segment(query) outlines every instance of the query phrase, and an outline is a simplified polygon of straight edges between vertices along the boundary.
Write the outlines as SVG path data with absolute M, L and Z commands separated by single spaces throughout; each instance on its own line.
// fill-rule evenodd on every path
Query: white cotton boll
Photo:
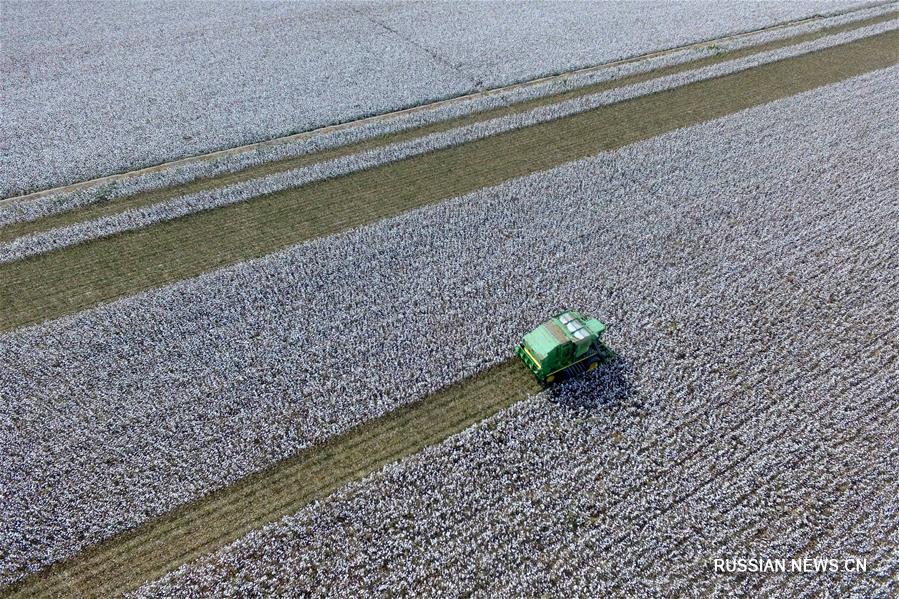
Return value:
M 861 421 L 827 409 L 852 386 L 852 364 L 841 363 L 841 355 L 818 351 L 815 355 L 830 355 L 829 368 L 844 368 L 843 374 L 829 379 L 806 371 L 802 363 L 792 365 L 795 378 L 806 377 L 805 389 L 796 387 L 789 376 L 767 386 L 769 390 L 781 388 L 779 410 L 805 409 L 817 416 L 796 421 L 762 416 L 746 421 L 746 412 L 732 402 L 723 414 L 720 406 L 705 416 L 711 426 L 703 427 L 700 418 L 676 423 L 685 416 L 663 402 L 654 412 L 655 434 L 643 447 L 673 444 L 687 460 L 678 465 L 676 453 L 667 462 L 647 461 L 644 473 L 629 463 L 617 475 L 629 487 L 644 480 L 626 503 L 618 493 L 605 496 L 614 508 L 596 531 L 567 532 L 559 515 L 580 507 L 570 501 L 583 493 L 591 468 L 577 469 L 580 460 L 596 460 L 606 438 L 586 438 L 583 445 L 564 442 L 576 436 L 569 426 L 550 443 L 515 445 L 515 434 L 531 439 L 535 430 L 551 431 L 560 413 L 541 398 L 527 402 L 414 457 L 270 527 L 267 531 L 293 530 L 314 543 L 303 547 L 303 559 L 326 564 L 322 550 L 340 540 L 334 530 L 308 529 L 309 518 L 330 518 L 335 513 L 354 513 L 376 536 L 392 530 L 392 513 L 414 513 L 416 552 L 397 552 L 389 545 L 396 533 L 366 546 L 390 561 L 390 575 L 372 567 L 371 553 L 356 557 L 340 552 L 341 566 L 355 575 L 333 580 L 339 597 L 374 591 L 385 593 L 412 589 L 420 595 L 463 594 L 479 587 L 484 596 L 526 594 L 544 576 L 553 591 L 573 595 L 657 596 L 672 585 L 687 596 L 708 596 L 702 571 L 707 556 L 693 551 L 689 544 L 702 528 L 701 541 L 740 549 L 767 506 L 744 497 L 751 488 L 764 500 L 765 485 L 775 485 L 788 497 L 803 497 L 821 475 L 820 464 L 810 464 L 800 451 L 827 439 L 837 440 L 849 423 L 858 426 L 884 426 L 896 432 L 887 407 L 879 401 L 886 378 L 854 399 L 870 407 Z M 207 580 L 216 580 L 217 561 L 226 559 L 244 569 L 255 568 L 256 556 L 284 552 L 287 547 L 265 530 L 204 560 L 194 573 L 169 577 L 142 590 L 148 594 L 192 584 L 202 571 Z M 831 469 L 850 466 L 857 472 L 879 471 L 879 476 L 859 484 L 858 494 L 821 495 L 831 511 L 848 514 L 855 505 L 889 505 L 889 489 L 875 494 L 890 477 L 889 456 L 863 451 L 864 460 L 832 453 Z M 786 551 L 826 534 L 808 514 L 800 527 L 789 517 L 773 521 L 780 527 L 768 549 Z M 413 487 L 426 494 L 437 488 L 456 525 L 448 536 L 444 510 L 398 510 L 398 490 Z M 756 457 L 745 470 L 732 467 L 723 484 L 708 485 L 702 476 L 713 465 L 725 463 L 735 449 Z M 536 530 L 550 530 L 550 547 L 525 559 L 519 548 L 522 538 Z M 298 569 L 285 568 L 290 573 L 279 580 L 281 593 L 314 589 L 321 579 L 297 576 Z M 533 486 L 548 476 L 537 464 L 544 459 L 556 465 L 546 492 L 547 508 L 534 511 Z M 682 568 L 672 573 L 662 573 L 650 582 L 643 582 L 654 558 L 679 563 L 675 556 L 686 549 Z M 558 389 L 558 406 L 570 392 L 580 403 L 592 384 L 585 379 Z M 617 564 L 611 579 L 606 580 L 593 560 L 598 557 Z M 836 542 L 857 524 L 851 520 L 828 532 Z M 820 590 L 820 581 L 799 577 L 789 583 Z M 737 433 L 718 451 L 714 443 L 726 429 Z M 465 567 L 476 559 L 480 565 L 480 583 Z M 724 594 L 734 594 L 726 581 L 712 583 Z M 725 355 L 720 367 L 740 363 L 736 356 Z M 673 431 L 690 439 L 679 446 L 671 437 Z M 895 516 L 881 514 L 877 522 L 894 523 Z M 217 589 L 228 589 L 227 580 L 218 577 Z M 626 414 L 609 413 L 605 417 L 630 419 Z M 544 518 L 554 518 L 553 526 L 538 524 Z M 603 471 L 602 484 L 608 485 L 610 474 Z M 749 408 L 759 399 L 745 396 Z M 810 340 L 801 335 L 794 342 L 804 344 Z M 479 471 L 494 464 L 500 471 Z M 517 476 L 520 467 L 526 468 L 528 476 Z M 683 586 L 691 578 L 701 586 Z M 770 589 L 782 590 L 780 579 Z M 854 583 L 847 577 L 841 589 Z M 604 552 L 597 555 L 594 540 Z M 438 537 L 437 547 L 427 542 Z

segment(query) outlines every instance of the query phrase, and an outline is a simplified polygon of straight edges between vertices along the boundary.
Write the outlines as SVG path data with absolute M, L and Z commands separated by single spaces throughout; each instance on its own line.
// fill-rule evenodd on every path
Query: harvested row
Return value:
M 520 8 L 501 3 L 478 6 L 436 5 L 335 6 L 286 3 L 235 7 L 197 2 L 173 8 L 164 3 L 141 3 L 122 20 L 118 2 L 100 2 L 80 8 L 77 28 L 64 17 L 72 9 L 64 4 L 5 3 L 0 29 L 4 44 L 0 67 L 4 107 L 5 148 L 0 158 L 0 198 L 219 149 L 227 148 L 523 80 L 832 11 L 844 11 L 864 3 L 828 0 L 813 2 L 743 4 L 690 2 L 674 7 L 663 3 L 637 7 L 630 3 L 581 3 L 560 8 L 548 2 Z
M 710 43 L 614 63 L 600 67 L 442 103 L 324 130 L 261 145 L 249 151 L 224 153 L 216 157 L 179 164 L 107 183 L 86 184 L 69 192 L 65 191 L 0 204 L 0 241 L 8 241 L 20 236 L 98 218 L 190 194 L 265 176 L 431 134 L 529 110 L 542 106 L 711 65 L 724 60 L 730 61 L 877 24 L 896 18 L 896 5 L 887 5 L 728 38 L 722 38 Z
M 745 427 L 743 423 L 749 421 L 757 428 L 759 419 L 764 424 L 769 414 L 765 412 L 774 404 L 773 414 L 782 414 L 795 411 L 796 406 L 783 405 L 786 401 L 776 401 L 785 393 L 761 382 L 759 392 L 772 399 L 759 408 L 751 406 L 758 397 L 750 398 L 742 405 L 732 405 L 732 401 L 721 403 L 716 402 L 715 419 L 696 427 L 686 438 L 692 442 L 684 442 L 678 439 L 663 438 L 659 446 L 650 456 L 641 456 L 642 452 L 630 446 L 621 447 L 621 441 L 612 440 L 621 463 L 614 463 L 614 471 L 602 470 L 602 493 L 615 499 L 615 503 L 638 501 L 654 487 L 666 490 L 661 493 L 649 494 L 663 499 L 667 498 L 668 489 L 694 481 L 703 482 L 708 465 L 707 458 L 696 460 L 694 456 L 708 451 L 717 445 L 720 449 L 720 444 L 715 442 L 719 439 L 731 439 L 733 433 L 740 431 L 740 436 L 746 434 L 740 430 Z M 563 521 L 561 526 L 547 525 L 541 528 L 553 530 L 556 537 L 560 539 L 559 545 L 541 546 L 541 555 L 550 556 L 564 566 L 567 571 L 558 573 L 558 578 L 570 577 L 572 572 L 581 572 L 590 571 L 594 568 L 592 563 L 579 564 L 577 560 L 583 553 L 578 545 L 567 545 L 564 530 L 568 530 Z M 445 533 L 440 538 L 440 542 L 453 546 L 460 553 L 455 556 L 457 562 L 442 553 L 438 558 L 431 556 L 441 569 L 447 569 L 458 575 L 458 568 L 464 567 L 463 561 L 470 566 L 470 556 L 464 553 L 466 547 L 482 546 L 481 540 L 469 540 L 465 543 L 456 542 Z M 468 529 L 479 529 L 482 523 L 516 521 L 508 513 L 480 513 L 484 498 L 475 497 L 472 507 L 473 513 L 465 515 L 465 520 L 472 522 Z M 608 525 L 603 521 L 608 508 L 590 503 L 589 511 L 592 516 L 592 526 L 596 527 L 602 524 L 603 528 L 596 531 L 596 537 L 604 547 L 609 543 L 614 543 L 616 526 Z M 793 383 L 801 385 L 801 378 L 808 377 L 814 379 L 835 366 L 841 364 L 844 358 L 841 351 L 841 355 L 832 357 L 823 365 L 796 364 L 801 374 L 795 375 Z M 671 413 L 672 422 L 659 422 L 657 417 L 649 419 L 657 426 L 656 432 L 662 435 L 667 431 L 677 430 L 676 423 L 682 412 L 681 406 L 664 405 L 663 414 Z M 796 351 L 795 347 L 783 353 L 778 346 L 774 346 L 771 364 L 759 364 L 755 355 L 750 358 L 753 369 L 762 368 L 768 372 L 775 371 L 779 362 Z M 566 468 L 573 471 L 572 480 L 578 480 L 583 474 L 589 477 L 596 468 L 584 468 L 578 455 L 566 457 Z M 507 571 L 501 578 L 507 581 L 511 579 L 519 584 L 533 584 L 535 572 L 531 568 L 531 560 L 525 562 L 526 574 L 519 579 Z M 521 545 L 508 541 L 514 536 L 514 532 L 496 530 L 496 525 L 488 525 L 483 527 L 490 532 L 491 538 L 502 539 L 504 547 Z M 805 422 L 797 423 L 792 419 L 775 422 L 775 428 L 781 429 L 781 435 L 789 432 L 790 438 L 801 429 Z M 764 458 L 768 450 L 773 451 L 775 456 L 780 455 L 770 441 L 749 444 L 753 452 L 761 451 Z M 632 420 L 630 429 L 640 429 L 628 431 L 627 438 L 645 439 L 646 433 L 642 424 Z M 503 464 L 527 462 L 531 457 L 516 455 L 505 460 L 493 455 L 496 464 Z M 414 588 L 430 578 L 432 572 L 425 571 L 416 579 L 409 581 L 409 587 Z M 641 509 L 633 511 L 642 517 L 652 512 L 652 505 L 644 505 Z M 516 594 L 517 589 L 494 589 L 493 594 L 505 595 Z M 500 556 L 492 555 L 496 562 L 505 565 L 509 563 L 510 555 Z M 657 470 L 658 479 L 652 476 L 645 476 L 643 470 L 646 466 Z M 615 569 L 617 582 L 631 578 L 625 574 L 618 577 L 623 566 L 619 565 Z M 871 318 L 872 314 L 861 314 L 854 317 L 860 324 Z M 702 467 L 695 471 L 688 470 L 683 464 L 697 462 Z M 802 353 L 818 354 L 821 350 L 825 348 L 804 348 Z M 626 560 L 630 567 L 636 567 L 639 572 L 639 563 L 634 564 L 633 553 Z M 784 298 L 771 296 L 772 305 L 780 306 Z M 518 423 L 533 421 L 530 415 L 514 419 Z M 665 534 L 669 534 L 678 527 L 665 525 Z M 633 578 L 640 580 L 647 579 L 647 571 L 637 577 L 635 571 Z M 852 334 L 851 330 L 833 331 L 841 338 L 844 333 Z M 676 368 L 676 365 L 660 364 L 659 368 Z M 605 445 L 602 440 L 595 439 L 591 442 L 595 445 Z M 603 426 L 591 422 L 594 432 Z M 447 505 L 455 505 L 459 498 L 452 498 Z M 815 399 L 821 396 L 821 389 L 816 389 Z M 449 593 L 456 593 L 459 589 L 443 589 Z M 587 594 L 603 593 L 592 588 Z M 738 425 L 734 427 L 727 422 L 729 418 Z M 646 480 L 652 480 L 652 486 L 646 488 Z M 529 487 L 522 488 L 522 493 L 529 493 Z M 632 458 L 640 460 L 636 465 L 631 463 Z M 668 459 L 673 455 L 679 456 L 677 460 Z M 633 547 L 627 543 L 622 543 L 622 547 Z M 588 494 L 586 500 L 589 504 L 592 498 Z M 438 482 L 438 489 L 446 487 Z M 540 479 L 533 483 L 539 487 Z M 850 360 L 853 353 L 847 350 Z M 582 492 L 577 498 L 584 499 Z M 766 291 L 760 294 L 767 297 Z M 594 555 L 588 551 L 586 555 Z M 780 382 L 781 376 L 775 382 Z M 851 345 L 852 349 L 858 349 Z
M 136 588 L 145 581 L 155 579 L 198 557 L 210 553 L 249 532 L 297 511 L 312 501 L 323 498 L 349 481 L 361 478 L 383 466 L 435 444 L 539 390 L 531 374 L 516 363 L 503 363 L 480 376 L 452 386 L 415 403 L 399 408 L 279 463 L 274 467 L 242 479 L 238 483 L 151 521 L 128 533 L 91 548 L 72 559 L 43 570 L 8 588 L 13 597 L 75 595 L 110 596 Z
M 0 330 L 38 322 L 237 262 L 268 254 L 312 237 L 334 233 L 565 162 L 764 103 L 899 61 L 899 34 L 893 31 L 840 46 L 615 104 L 604 108 L 496 136 L 357 173 L 201 213 L 0 266 L 0 277 L 9 284 L 0 290 Z
M 783 279 L 758 270 L 774 263 L 798 285 L 820 277 L 821 268 L 804 268 L 803 262 L 828 264 L 832 278 L 844 273 L 813 252 L 841 239 L 871 238 L 882 253 L 896 207 L 881 203 L 885 185 L 895 184 L 895 165 L 884 159 L 896 145 L 894 68 L 551 171 L 356 231 L 300 246 L 288 252 L 48 324 L 4 336 L 3 387 L 14 390 L 4 408 L 11 422 L 0 453 L 10 458 L 10 501 L 3 516 L 13 548 L 9 570 L 14 573 L 51 561 L 246 474 L 504 358 L 518 335 L 548 312 L 565 305 L 580 305 L 613 323 L 610 343 L 645 371 L 647 389 L 689 388 L 677 414 L 692 413 L 708 394 L 747 382 L 723 355 L 708 350 L 741 339 L 740 353 L 764 360 L 790 354 L 761 351 L 777 338 L 750 315 L 718 314 L 720 302 Z M 840 103 L 878 107 L 864 122 L 847 118 Z M 584 277 L 586 265 L 602 263 L 602 278 Z M 893 256 L 875 252 L 866 263 L 870 269 Z M 861 182 L 851 177 L 860 167 L 869 173 Z M 789 199 L 789 205 L 773 205 L 768 196 Z M 57 442 L 77 435 L 79 442 L 67 447 Z M 765 159 L 776 146 L 783 161 Z M 654 370 L 667 355 L 670 369 Z M 807 121 L 809 110 L 821 118 Z
M 755 67 L 759 65 L 843 44 L 882 33 L 899 29 L 899 18 L 881 24 L 738 60 L 723 63 L 609 91 L 584 96 L 511 116 L 499 118 L 442 132 L 360 153 L 196 194 L 189 195 L 117 214 L 64 227 L 21 237 L 0 245 L 0 263 L 24 259 L 70 246 L 179 218 L 201 211 L 214 209 L 388 164 L 527 127 L 590 111 L 637 97 Z
M 403 578 L 403 586 L 378 586 L 381 591 L 415 588 L 420 591 L 424 582 L 451 585 L 438 590 L 442 593 L 470 590 L 469 583 L 486 595 L 540 587 L 544 571 L 530 545 L 510 536 L 510 532 L 533 535 L 536 529 L 543 535 L 552 535 L 565 528 L 565 511 L 545 501 L 534 489 L 559 489 L 559 479 L 540 485 L 547 478 L 543 470 L 529 470 L 537 460 L 544 470 L 548 463 L 551 474 L 568 475 L 576 490 L 569 494 L 563 489 L 559 492 L 563 497 L 585 502 L 573 507 L 581 519 L 575 524 L 584 524 L 585 515 L 598 513 L 599 507 L 595 505 L 584 475 L 592 473 L 598 477 L 597 496 L 618 499 L 618 494 L 606 484 L 609 463 L 628 471 L 631 466 L 626 463 L 617 466 L 618 460 L 634 454 L 628 447 L 616 447 L 611 455 L 605 456 L 600 466 L 586 467 L 582 459 L 593 460 L 596 449 L 605 447 L 603 436 L 590 436 L 583 443 L 583 452 L 571 451 L 580 444 L 579 433 L 587 428 L 592 434 L 607 414 L 588 416 L 588 424 L 565 413 L 555 415 L 556 427 L 541 427 L 540 418 L 524 408 L 516 408 L 513 415 L 485 425 L 476 433 L 468 432 L 437 450 L 439 461 L 434 455 L 386 470 L 383 476 L 391 485 L 385 488 L 377 476 L 359 491 L 349 491 L 353 503 L 339 495 L 334 506 L 328 503 L 303 511 L 315 520 L 315 528 L 294 531 L 275 528 L 264 535 L 274 544 L 261 547 L 256 539 L 238 544 L 232 553 L 219 556 L 218 568 L 227 575 L 221 580 L 215 571 L 207 578 L 213 568 L 205 566 L 197 572 L 187 568 L 183 577 L 175 577 L 166 585 L 149 587 L 149 592 L 183 593 L 263 590 L 267 592 L 287 589 L 315 589 L 336 594 L 353 594 L 352 588 L 328 587 L 329 583 L 340 585 L 341 581 L 377 585 L 379 580 L 387 585 L 418 565 L 418 560 L 433 559 L 433 568 L 421 572 L 418 578 Z M 789 471 L 791 464 L 780 462 L 779 457 L 789 452 L 800 453 L 811 447 L 821 448 L 823 443 L 837 451 L 825 454 L 838 461 L 841 452 L 848 452 L 847 459 L 863 474 L 854 482 L 856 495 L 843 497 L 851 501 L 875 479 L 866 478 L 865 471 L 876 473 L 881 483 L 893 481 L 892 474 L 896 469 L 895 452 L 889 452 L 896 433 L 895 406 L 884 405 L 879 398 L 891 388 L 889 373 L 890 362 L 883 363 L 883 350 L 888 350 L 895 362 L 895 347 L 881 344 L 864 349 L 855 345 L 868 337 L 863 326 L 876 314 L 866 313 L 855 316 L 842 330 L 833 332 L 846 346 L 829 357 L 824 369 L 810 372 L 801 358 L 791 364 L 798 381 L 807 377 L 811 380 L 801 384 L 804 397 L 793 410 L 779 410 L 769 418 L 762 419 L 758 430 L 766 432 L 766 425 L 782 430 L 778 443 L 771 444 L 770 439 L 746 437 L 732 449 L 748 448 L 760 461 L 756 466 L 759 476 L 767 470 L 781 468 L 780 476 Z M 572 548 L 571 553 L 557 558 L 563 569 L 547 583 L 595 578 L 598 566 L 593 543 L 581 543 Z M 804 477 L 794 489 L 801 489 L 799 496 L 805 496 L 817 486 L 802 484 L 809 476 L 821 479 L 822 473 L 838 473 L 840 486 L 846 489 L 846 481 L 853 480 L 852 469 L 841 470 L 834 461 L 822 469 L 806 457 L 799 473 Z M 634 548 L 641 545 L 632 543 L 614 544 L 618 550 L 627 552 L 628 560 L 602 555 L 610 565 L 610 579 L 615 582 L 646 580 L 645 574 L 621 572 L 621 564 L 631 564 Z M 500 588 L 477 586 L 485 581 L 509 581 L 510 576 L 504 567 L 516 561 L 494 552 L 511 547 L 530 557 L 522 562 L 523 576 L 514 579 L 512 587 Z M 672 491 L 672 484 L 691 485 L 697 478 L 695 472 L 675 471 L 670 481 L 660 481 L 651 497 L 665 502 Z M 348 547 L 328 545 L 324 563 L 321 554 L 309 554 L 309 539 L 343 539 L 347 529 L 356 532 L 349 537 L 358 539 Z M 527 497 L 519 517 L 502 510 L 490 511 L 491 501 L 506 501 L 510 495 L 510 487 L 517 489 L 518 500 Z M 465 499 L 476 491 L 471 487 L 472 481 L 493 481 L 505 472 L 506 478 L 499 485 L 502 493 L 488 496 L 477 495 L 469 502 Z M 717 448 L 725 453 L 714 463 L 721 464 L 734 457 L 730 455 L 731 445 L 736 438 L 717 426 L 707 431 L 726 441 Z M 754 507 L 767 518 L 755 519 L 756 512 L 737 514 L 755 521 L 770 521 L 780 504 L 770 504 L 763 495 Z M 466 559 L 455 563 L 436 558 L 433 552 L 448 545 L 467 551 Z M 465 536 L 454 542 L 447 532 L 463 521 L 462 528 L 489 533 L 489 538 Z M 864 290 L 856 290 L 825 307 L 830 312 L 863 299 Z M 650 546 L 655 547 L 665 540 L 672 529 L 672 521 L 660 523 Z M 387 538 L 400 541 L 403 558 L 378 553 L 391 545 Z M 251 569 L 280 558 L 289 560 L 268 569 L 263 578 Z M 746 398 L 750 404 L 770 401 L 767 388 Z M 858 432 L 873 424 L 874 436 L 862 436 L 870 445 L 854 443 Z M 720 494 L 707 497 L 710 505 L 733 505 L 729 498 Z M 545 459 L 546 437 L 560 445 L 556 453 Z M 793 294 L 809 293 L 826 295 L 834 290 L 791 288 Z M 609 550 L 609 530 L 601 529 L 595 534 L 604 547 Z M 579 404 L 594 388 L 578 389 L 572 401 Z M 394 514 L 385 526 L 390 529 L 382 539 L 379 527 L 385 514 Z M 847 404 L 850 390 L 861 384 L 865 391 Z M 880 380 L 872 382 L 868 376 L 859 380 L 857 373 L 878 372 Z M 374 572 L 364 564 L 379 565 L 388 564 L 389 572 Z M 704 486 L 716 481 L 720 468 L 708 469 L 709 461 L 704 464 L 712 476 Z M 441 473 L 454 470 L 461 478 L 457 481 L 447 481 Z M 640 518 L 649 511 L 644 498 L 642 506 L 631 511 Z M 450 519 L 451 513 L 468 505 L 472 512 Z M 708 509 L 701 504 L 691 518 L 705 518 Z M 566 593 L 605 590 L 601 588 L 565 588 Z M 481 555 L 471 555 L 474 547 L 483 548 L 490 559 L 486 563 Z M 727 519 L 718 530 L 725 533 L 731 530 L 733 519 Z M 746 472 L 735 468 L 734 472 L 752 482 L 753 471 Z M 830 390 L 820 372 L 833 372 Z M 472 581 L 473 572 L 458 569 L 465 566 L 481 573 L 482 578 Z M 643 431 L 626 431 L 622 437 L 639 438 Z M 483 571 L 487 564 L 504 570 L 495 574 Z M 554 520 L 535 522 L 534 508 L 543 516 Z M 444 497 L 448 489 L 458 489 L 462 496 Z M 429 517 L 436 529 L 424 528 L 421 521 Z M 400 509 L 386 507 L 380 502 L 400 502 Z M 294 539 L 302 539 L 303 548 L 290 549 Z M 486 436 L 487 446 L 472 439 L 474 435 Z M 566 561 L 573 556 L 586 556 L 583 563 Z M 890 288 L 881 286 L 877 294 L 882 300 Z M 833 279 L 834 287 L 847 279 L 840 274 Z M 896 329 L 886 332 L 884 338 L 891 340 L 895 338 Z M 508 444 L 516 445 L 516 454 L 505 453 Z M 509 472 L 506 465 L 520 465 L 526 476 L 514 468 Z M 555 556 L 560 555 L 550 547 L 541 554 Z M 422 546 L 422 539 L 436 539 L 431 546 Z M 699 539 L 706 539 L 705 531 L 693 530 Z M 812 338 L 800 336 L 793 342 L 806 343 Z M 506 523 L 513 531 L 497 529 L 499 523 Z M 771 298 L 776 310 L 783 298 Z M 672 407 L 663 403 L 655 407 L 666 411 Z M 725 549 L 730 552 L 743 545 L 738 543 Z M 642 533 L 646 530 L 642 525 L 631 528 Z M 795 501 L 797 495 L 787 495 L 786 500 Z M 689 516 L 684 524 L 689 531 L 691 520 Z M 357 509 L 359 502 L 367 507 L 361 512 Z M 594 396 L 602 400 L 605 394 L 601 391 Z M 579 412 L 573 415 L 583 417 L 590 413 Z M 777 489 L 780 494 L 786 489 L 782 484 Z M 298 583 L 299 587 L 277 586 Z M 647 402 L 642 402 L 641 409 L 648 409 Z M 819 489 L 827 498 L 828 489 Z M 850 508 L 845 504 L 837 504 L 838 508 Z M 848 513 L 837 509 L 834 515 Z M 641 488 L 643 495 L 652 489 Z M 488 542 L 491 537 L 497 541 L 492 545 Z M 403 543 L 407 538 L 410 544 L 407 548 Z M 676 420 L 677 412 L 668 416 Z M 695 596 L 708 596 L 699 591 Z M 367 513 L 378 515 L 368 519 Z M 183 588 L 186 580 L 191 586 Z M 359 554 L 358 562 L 352 558 Z

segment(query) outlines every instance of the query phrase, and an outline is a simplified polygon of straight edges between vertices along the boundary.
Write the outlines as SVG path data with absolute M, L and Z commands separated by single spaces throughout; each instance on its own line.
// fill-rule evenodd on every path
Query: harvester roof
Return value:
M 575 311 L 566 311 L 545 322 L 524 337 L 525 343 L 537 360 L 542 361 L 554 349 L 560 345 L 572 342 L 579 346 L 590 343 L 606 328 L 599 321 L 592 319 L 586 319 L 579 313 Z

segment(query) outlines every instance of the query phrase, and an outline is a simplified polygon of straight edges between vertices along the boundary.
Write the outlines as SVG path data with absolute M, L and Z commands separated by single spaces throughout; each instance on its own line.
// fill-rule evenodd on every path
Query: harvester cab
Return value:
M 609 359 L 612 353 L 601 341 L 601 336 L 605 329 L 605 325 L 596 319 L 588 318 L 573 309 L 561 313 L 548 320 L 524 336 L 517 349 L 517 354 L 533 373 L 537 380 L 543 384 L 548 384 L 595 369 L 599 364 Z

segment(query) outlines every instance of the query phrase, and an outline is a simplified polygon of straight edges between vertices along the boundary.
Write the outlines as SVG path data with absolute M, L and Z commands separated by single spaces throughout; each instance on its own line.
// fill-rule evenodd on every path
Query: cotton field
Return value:
M 3 105 L 9 132 L 0 166 L 5 196 L 43 189 L 34 197 L 0 201 L 0 504 L 0 587 L 12 596 L 570 596 L 575 597 L 894 596 L 899 575 L 899 396 L 899 257 L 899 3 L 585 3 L 569 4 L 500 4 L 138 4 L 125 22 L 108 3 L 86 8 L 79 28 L 65 29 L 66 4 L 4 4 Z M 600 318 L 614 356 L 593 372 L 541 388 L 514 354 L 522 335 L 566 308 Z M 586 71 L 259 146 L 93 183 L 91 178 L 581 67 Z M 811 572 L 747 572 L 714 565 L 809 558 Z M 351 449 L 405 436 L 431 441 L 366 460 Z M 277 199 L 337 180 L 334 196 L 308 195 L 337 215 L 329 222 L 317 206 Z M 435 196 L 403 210 L 379 211 L 412 182 Z M 105 256 L 109 280 L 87 277 L 98 247 L 125 247 L 122 256 Z M 576 129 L 575 119 L 607 110 L 621 118 L 614 128 Z M 40 295 L 68 297 L 71 307 L 37 304 L 25 319 L 22 304 Z M 568 150 L 593 135 L 608 135 L 603 151 Z M 671 98 L 669 113 L 644 113 L 645 98 Z M 355 194 L 355 185 L 378 179 L 384 198 Z M 310 497 L 286 510 L 283 497 L 292 484 Z M 465 398 L 466 412 L 432 403 L 434 397 Z M 696 45 L 608 66 L 613 60 L 692 43 Z M 556 161 L 531 169 L 534 147 Z M 118 285 L 159 270 L 155 284 Z M 218 242 L 231 233 L 249 241 L 236 249 Z M 493 169 L 522 174 L 488 185 Z M 222 508 L 239 495 L 246 514 Z M 440 160 L 465 167 L 438 175 Z M 332 463 L 334 480 L 312 476 Z M 511 135 L 532 130 L 542 143 Z
M 457 146 L 478 139 L 587 111 L 635 97 L 709 78 L 717 77 L 788 57 L 842 44 L 881 32 L 897 30 L 898 22 L 881 24 L 768 53 L 659 79 L 540 108 L 524 114 L 494 119 L 479 124 L 466 126 L 373 150 L 258 179 L 231 185 L 221 189 L 183 196 L 178 199 L 128 211 L 120 214 L 18 238 L 6 244 L 0 244 L 0 262 L 14 261 L 93 239 L 143 227 L 151 224 L 184 216 L 195 212 L 245 201 L 270 193 L 340 176 L 444 148 Z
M 6 2 L 3 9 L 3 87 L 6 147 L 0 159 L 4 176 L 0 196 L 6 197 L 265 139 L 483 89 L 805 17 L 865 5 L 835 0 L 806 1 L 790 3 L 691 2 L 674 10 L 664 3 L 646 3 L 638 17 L 628 2 L 567 4 L 533 3 L 524 11 L 499 1 L 460 9 L 437 4 L 411 7 L 355 2 L 307 5 L 288 2 L 229 5 L 213 2 L 166 3 L 143 2 L 130 5 L 127 19 L 116 1 L 90 4 Z M 76 13 L 79 27 L 70 27 L 68 14 Z

